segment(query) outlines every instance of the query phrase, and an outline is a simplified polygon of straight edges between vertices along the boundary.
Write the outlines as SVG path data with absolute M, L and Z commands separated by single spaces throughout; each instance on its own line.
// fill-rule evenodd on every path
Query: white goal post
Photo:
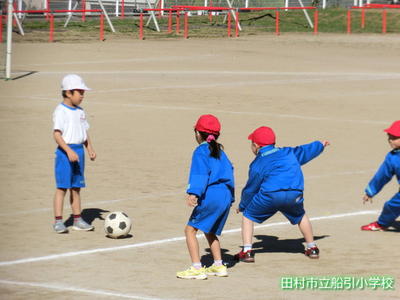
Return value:
M 6 80 L 9 80 L 11 77 L 11 66 L 12 46 L 12 28 L 13 8 L 13 0 L 8 0 L 7 15 L 7 27 L 6 56 L 5 77 Z

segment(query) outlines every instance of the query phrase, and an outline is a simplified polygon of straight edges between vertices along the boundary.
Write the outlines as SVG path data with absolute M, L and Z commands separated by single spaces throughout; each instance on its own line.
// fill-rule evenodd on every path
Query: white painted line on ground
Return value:
M 230 75 L 251 75 L 258 76 L 262 75 L 273 76 L 314 76 L 318 77 L 323 76 L 352 77 L 358 77 L 367 76 L 375 78 L 379 77 L 383 77 L 385 78 L 390 77 L 394 79 L 400 78 L 400 73 L 396 72 L 379 73 L 373 72 L 369 73 L 361 72 L 286 72 L 264 71 L 244 71 L 240 70 L 238 71 L 200 70 L 114 70 L 112 71 L 80 71 L 79 74 L 109 75 L 119 74 L 124 75 L 131 74 L 136 75 L 181 75 L 185 76 L 190 75 Z M 41 71 L 33 75 L 38 76 L 43 75 L 68 74 L 71 72 L 65 71 Z
M 314 217 L 308 218 L 311 220 L 309 221 L 314 221 L 330 219 L 342 218 L 347 217 L 363 215 L 377 214 L 380 212 L 376 210 L 374 211 L 360 211 L 356 212 L 331 215 L 326 216 Z M 288 225 L 291 223 L 287 221 L 285 222 L 280 222 L 268 224 L 254 226 L 256 227 L 253 228 L 258 229 L 283 225 Z M 238 229 L 234 229 L 223 231 L 223 234 L 240 232 L 241 230 L 239 227 Z
M 185 195 L 185 191 L 181 190 L 180 192 L 173 192 L 158 194 L 153 193 L 148 195 L 134 196 L 129 197 L 125 198 L 106 200 L 95 201 L 89 202 L 85 202 L 85 207 L 89 207 L 90 205 L 107 204 L 115 203 L 120 202 L 131 200 L 133 199 L 138 200 L 148 199 L 148 198 L 152 199 L 158 197 L 162 197 L 178 195 Z M 27 214 L 34 213 L 46 212 L 51 210 L 54 208 L 48 207 L 44 208 L 41 208 L 29 210 L 20 211 L 5 213 L 0 213 L 0 216 L 11 216 Z M 64 207 L 68 207 L 69 203 L 65 203 Z
M 198 84 L 163 85 L 157 86 L 136 87 L 128 88 L 122 88 L 101 90 L 97 90 L 90 92 L 95 94 L 103 93 L 103 94 L 107 93 L 141 91 L 148 90 L 152 91 L 157 90 L 163 90 L 174 89 L 178 90 L 185 89 L 205 89 L 225 87 L 238 88 L 236 87 L 257 86 L 262 85 L 264 86 L 269 85 L 273 85 L 275 86 L 279 84 L 283 85 L 287 84 L 310 83 L 314 84 L 317 83 L 333 82 L 337 82 L 362 81 L 367 81 L 388 80 L 388 77 L 381 77 L 377 76 L 375 77 L 368 77 L 364 78 L 356 77 L 325 78 L 315 78 L 305 79 L 307 78 L 299 79 L 277 79 L 245 81 L 240 81 L 218 82 Z M 400 78 L 391 78 L 394 80 L 398 80 Z
M 387 121 L 371 120 L 342 119 L 325 117 L 319 117 L 299 115 L 289 114 L 268 113 L 264 112 L 254 112 L 238 111 L 234 111 L 214 109 L 213 112 L 218 113 L 232 114 L 241 115 L 255 115 L 268 116 L 272 118 L 282 118 L 297 119 L 319 121 L 325 121 L 354 123 L 367 124 L 377 124 L 381 125 L 389 123 Z M 149 108 L 153 109 L 176 110 L 174 111 L 181 110 L 193 111 L 200 110 L 204 110 L 204 108 L 189 107 L 179 106 L 166 106 L 154 105 L 132 104 L 124 104 L 127 106 L 150 109 Z
M 204 55 L 182 56 L 154 56 L 150 58 L 146 57 L 147 58 L 131 58 L 123 59 L 101 60 L 96 60 L 74 61 L 62 62 L 42 63 L 18 65 L 13 66 L 16 68 L 20 68 L 30 66 L 44 66 L 67 65 L 72 65 L 103 64 L 111 63 L 112 64 L 121 63 L 125 64 L 131 62 L 151 62 L 164 61 L 169 62 L 173 60 L 176 60 L 180 62 L 184 60 L 191 60 L 195 59 L 197 60 L 201 57 L 213 57 L 218 56 L 213 54 L 202 54 Z M 64 72 L 58 72 L 56 73 L 62 73 L 69 74 Z M 78 72 L 81 74 L 83 72 Z
M 0 279 L 0 284 L 7 285 L 14 285 L 26 287 L 41 288 L 65 292 L 70 292 L 81 293 L 100 296 L 114 297 L 131 299 L 152 300 L 167 300 L 167 298 L 158 298 L 146 296 L 126 294 L 109 291 L 101 290 L 94 290 L 90 289 L 67 286 L 56 284 L 45 283 L 27 282 L 4 280 Z
M 148 195 L 134 196 L 123 198 L 117 199 L 103 200 L 97 201 L 85 202 L 85 207 L 88 207 L 92 205 L 107 204 L 122 202 L 134 199 L 137 200 L 160 197 L 173 196 L 180 195 L 185 196 L 185 190 L 183 189 L 179 191 L 159 194 L 152 193 Z M 332 177 L 335 176 L 340 176 L 366 174 L 372 174 L 377 169 L 368 169 L 370 170 L 348 171 L 333 173 L 314 175 L 305 176 L 305 180 L 313 180 Z M 46 207 L 44 208 L 40 208 L 28 210 L 22 210 L 11 212 L 4 212 L 0 213 L 0 217 L 14 216 L 19 215 L 38 213 L 51 211 L 54 208 L 50 207 Z M 235 187 L 239 189 L 243 188 L 243 184 Z M 65 208 L 69 207 L 67 201 L 65 204 Z
M 140 243 L 114 247 L 104 248 L 99 248 L 87 250 L 63 253 L 44 256 L 21 259 L 10 261 L 6 261 L 0 262 L 0 267 L 21 264 L 38 262 L 43 261 L 54 260 L 62 258 L 78 256 L 82 255 L 116 251 L 128 249 L 147 247 L 157 245 L 179 241 L 185 240 L 184 236 L 180 237 L 177 237 Z M 356 212 L 346 213 L 324 216 L 310 218 L 311 221 L 325 220 L 332 219 L 363 215 L 376 214 L 380 211 L 360 211 Z M 255 226 L 255 229 L 259 229 L 269 227 L 285 225 L 289 224 L 289 222 L 279 222 L 268 224 Z M 239 232 L 241 229 L 237 228 L 223 231 L 223 234 L 227 234 Z M 204 235 L 200 234 L 197 236 L 200 238 L 204 237 Z

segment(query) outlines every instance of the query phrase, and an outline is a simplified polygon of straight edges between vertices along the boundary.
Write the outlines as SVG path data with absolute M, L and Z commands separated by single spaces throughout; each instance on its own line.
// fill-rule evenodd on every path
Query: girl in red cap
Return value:
M 251 148 L 256 157 L 249 167 L 249 178 L 242 192 L 241 199 L 237 212 L 242 212 L 242 227 L 243 249 L 234 256 L 236 260 L 250 263 L 254 263 L 254 253 L 252 249 L 252 241 L 254 222 L 261 223 L 269 218 L 279 211 L 283 213 L 288 220 L 294 225 L 297 224 L 305 239 L 307 246 L 306 245 L 305 255 L 311 258 L 319 258 L 319 250 L 314 241 L 312 227 L 303 207 L 303 200 L 304 181 L 301 166 L 319 155 L 330 142 L 324 141 L 317 141 L 307 144 L 295 147 L 287 147 L 279 148 L 275 147 L 275 134 L 271 128 L 264 126 L 257 129 L 249 135 L 248 139 L 252 141 Z
M 400 120 L 393 123 L 390 127 L 384 130 L 387 134 L 389 144 L 392 149 L 386 156 L 384 161 L 370 182 L 365 190 L 365 194 L 363 198 L 364 205 L 368 201 L 372 202 L 372 198 L 379 193 L 383 186 L 391 180 L 395 174 L 399 184 L 400 182 Z M 377 221 L 368 224 L 361 227 L 361 230 L 372 231 L 380 231 L 387 230 L 388 227 L 393 224 L 396 218 L 400 216 L 400 189 L 392 198 L 385 203 L 382 211 Z
M 224 151 L 222 145 L 217 142 L 220 132 L 221 126 L 217 118 L 212 115 L 202 115 L 198 120 L 195 126 L 195 138 L 199 145 L 193 153 L 188 186 L 187 191 L 187 205 L 194 208 L 185 229 L 185 233 L 187 245 L 192 262 L 192 266 L 188 269 L 181 272 L 177 272 L 177 277 L 185 279 L 206 279 L 207 275 L 222 276 L 227 276 L 227 268 L 222 261 L 220 243 L 217 235 L 220 235 L 227 219 L 231 205 L 234 200 L 234 184 L 233 169 L 232 165 Z M 199 251 L 199 246 L 196 235 L 199 230 L 203 231 L 208 242 L 214 259 L 213 265 L 207 268 L 201 266 Z

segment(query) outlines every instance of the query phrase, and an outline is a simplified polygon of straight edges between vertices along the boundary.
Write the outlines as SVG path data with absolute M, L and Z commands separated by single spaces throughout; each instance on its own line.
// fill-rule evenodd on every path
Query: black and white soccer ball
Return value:
M 132 225 L 132 222 L 128 215 L 123 212 L 112 212 L 106 216 L 104 224 L 104 229 L 107 236 L 111 238 L 121 238 L 126 237 L 129 233 L 131 229 Z

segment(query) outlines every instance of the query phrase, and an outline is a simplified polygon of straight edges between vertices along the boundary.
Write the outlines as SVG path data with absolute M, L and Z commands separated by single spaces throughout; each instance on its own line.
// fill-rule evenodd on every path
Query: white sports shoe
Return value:
M 68 233 L 68 229 L 66 227 L 63 222 L 57 222 L 53 224 L 53 228 L 56 233 Z
M 94 230 L 94 226 L 91 225 L 86 222 L 81 218 L 80 218 L 75 221 L 74 220 L 73 227 L 71 227 L 75 230 L 84 231 L 90 231 Z

